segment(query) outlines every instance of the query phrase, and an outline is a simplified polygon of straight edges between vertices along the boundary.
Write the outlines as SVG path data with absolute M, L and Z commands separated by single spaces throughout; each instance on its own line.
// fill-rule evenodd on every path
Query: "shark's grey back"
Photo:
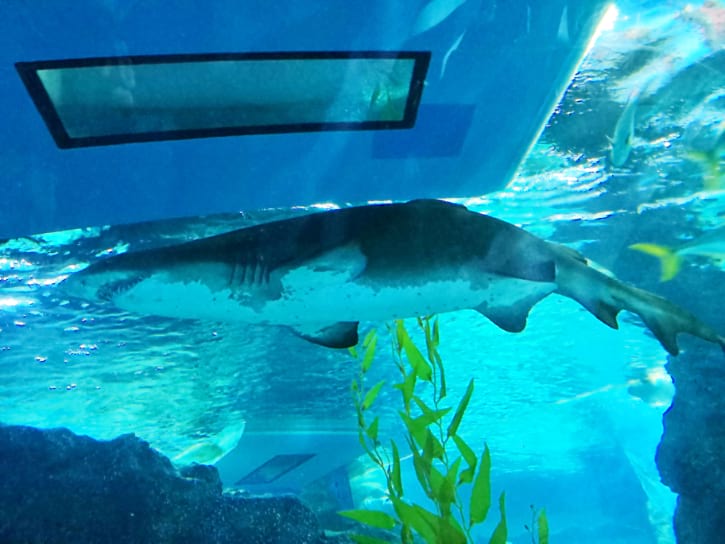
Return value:
M 446 266 L 467 265 L 475 259 L 489 272 L 536 281 L 554 281 L 554 256 L 546 242 L 513 225 L 488 216 L 469 211 L 464 206 L 436 200 L 417 200 L 398 204 L 385 204 L 346 208 L 267 223 L 159 250 L 132 253 L 122 256 L 135 266 L 144 259 L 181 261 L 203 259 L 243 262 L 263 262 L 269 270 L 303 261 L 348 244 L 357 243 L 367 259 L 366 274 L 373 276 L 410 274 L 423 267 L 432 270 Z

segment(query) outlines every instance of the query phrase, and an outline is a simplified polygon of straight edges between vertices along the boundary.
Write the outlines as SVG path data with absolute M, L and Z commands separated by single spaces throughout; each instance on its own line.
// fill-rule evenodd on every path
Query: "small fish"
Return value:
M 634 136 L 636 111 L 639 92 L 636 90 L 631 93 L 627 103 L 615 126 L 614 132 L 612 137 L 608 139 L 610 143 L 610 160 L 612 165 L 616 167 L 622 167 L 627 161 L 631 152 Z
M 691 150 L 687 153 L 687 157 L 701 165 L 704 171 L 703 183 L 705 191 L 716 191 L 722 189 L 723 185 L 722 183 L 723 177 L 721 167 L 722 156 L 725 151 L 725 121 L 723 121 L 720 126 L 715 142 L 708 150 Z
M 457 37 L 449 48 L 446 52 L 442 60 L 440 74 L 441 80 L 444 76 L 447 65 L 451 55 L 457 50 L 461 43 L 466 33 L 465 31 Z
M 569 43 L 570 39 L 569 29 L 568 24 L 568 7 L 569 6 L 565 5 L 562 12 L 557 32 L 557 38 L 560 42 L 565 43 Z
M 672 279 L 680 272 L 684 257 L 692 255 L 706 257 L 718 261 L 725 261 L 725 227 L 721 227 L 674 248 L 662 245 L 650 243 L 637 243 L 629 246 L 630 248 L 658 258 L 661 266 L 661 272 L 660 281 L 664 282 Z
M 687 157 L 699 163 L 702 167 L 704 171 L 703 180 L 703 187 L 705 191 L 717 191 L 723 188 L 722 180 L 721 159 L 722 152 L 725 152 L 725 147 L 721 148 L 716 148 L 706 151 L 692 150 L 687 153 Z

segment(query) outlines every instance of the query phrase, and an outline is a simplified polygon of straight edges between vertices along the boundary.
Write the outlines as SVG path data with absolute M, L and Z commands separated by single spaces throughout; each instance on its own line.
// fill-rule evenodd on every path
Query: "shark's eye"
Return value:
M 131 277 L 109 282 L 102 285 L 97 292 L 97 297 L 102 300 L 111 301 L 113 297 L 129 290 L 145 278 L 143 275 L 136 275 Z

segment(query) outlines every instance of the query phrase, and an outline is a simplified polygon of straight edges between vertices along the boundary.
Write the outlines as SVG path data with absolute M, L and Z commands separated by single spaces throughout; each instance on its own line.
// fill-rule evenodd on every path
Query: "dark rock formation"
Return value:
M 699 342 L 687 344 L 687 349 L 679 358 L 670 358 L 667 368 L 673 378 L 676 388 L 676 393 L 673 403 L 664 416 L 664 433 L 658 449 L 657 462 L 664 483 L 679 495 L 673 528 L 680 544 L 703 544 L 722 541 L 725 524 L 725 417 L 725 388 L 725 362 L 721 351 Z
M 166 458 L 134 435 L 124 435 L 110 441 L 99 441 L 76 435 L 65 429 L 41 430 L 29 427 L 0 425 L 0 542 L 44 543 L 61 542 L 88 543 L 181 543 L 310 544 L 332 543 L 323 534 L 314 514 L 296 498 L 291 496 L 256 498 L 222 493 L 220 480 L 214 467 L 195 466 L 178 472 Z M 338 543 L 349 541 L 342 535 Z

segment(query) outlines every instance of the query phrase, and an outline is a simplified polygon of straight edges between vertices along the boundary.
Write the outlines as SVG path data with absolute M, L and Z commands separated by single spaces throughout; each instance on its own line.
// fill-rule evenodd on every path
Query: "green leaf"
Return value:
M 423 444 L 423 457 L 432 464 L 434 459 L 443 460 L 445 453 L 445 448 L 434 434 L 427 427 L 425 430 L 425 441 Z
M 400 390 L 403 398 L 404 406 L 406 413 L 410 413 L 410 401 L 412 400 L 416 383 L 416 376 L 414 372 L 405 376 L 403 383 L 393 385 L 396 389 Z
M 403 350 L 409 362 L 417 377 L 429 382 L 432 381 L 432 369 L 420 352 L 409 336 L 402 320 L 399 320 L 395 322 L 397 326 L 396 331 L 399 345 Z
M 537 521 L 538 544 L 548 544 L 549 540 L 548 520 L 545 513 L 545 509 L 541 509 L 538 516 Z
M 413 399 L 423 413 L 421 416 L 417 417 L 414 421 L 418 428 L 427 427 L 443 418 L 452 409 L 448 408 L 434 410 L 429 407 L 418 397 L 414 395 Z
M 410 527 L 407 524 L 403 523 L 401 527 L 401 532 L 400 536 L 401 540 L 401 544 L 415 544 L 414 537 Z
M 411 438 L 408 438 L 410 448 L 413 458 L 413 464 L 416 476 L 421 487 L 424 492 L 429 498 L 432 497 L 429 481 L 430 465 L 418 451 Z
M 416 376 L 425 381 L 432 382 L 432 370 L 429 364 L 425 359 L 415 344 L 413 344 L 412 340 L 409 339 L 403 346 L 407 358 L 415 372 Z
M 390 544 L 389 541 L 366 535 L 353 534 L 349 536 L 355 543 L 360 544 Z
M 442 484 L 444 479 L 444 475 L 435 467 L 431 466 L 429 473 L 429 478 L 433 492 L 435 498 Z
M 436 536 L 436 531 L 438 524 L 438 517 L 434 514 L 417 505 L 409 505 L 401 500 L 396 499 L 392 499 L 393 505 L 398 516 L 403 524 L 409 527 L 424 539 L 427 544 L 440 544 Z
M 467 389 L 459 404 L 447 430 L 447 436 L 450 437 L 455 435 L 461 422 L 463 416 L 473 393 L 474 387 L 474 381 L 472 378 L 468 384 Z
M 490 467 L 491 463 L 489 450 L 487 445 L 486 445 L 478 467 L 478 471 L 475 478 L 471 494 L 469 514 L 470 518 L 470 526 L 485 521 L 491 502 L 490 477 Z
M 437 530 L 438 538 L 438 542 L 446 544 L 466 544 L 468 540 L 462 528 L 455 522 L 455 518 L 451 517 L 447 517 L 445 518 L 439 518 L 438 531 Z
M 489 544 L 506 544 L 507 540 L 507 528 L 505 510 L 505 493 L 501 493 L 499 500 L 500 516 L 500 520 L 489 541 Z
M 478 458 L 471 448 L 461 437 L 454 433 L 453 440 L 469 468 L 463 469 L 458 477 L 458 484 L 470 484 L 473 480 L 473 478 L 476 474 L 476 466 L 478 466 Z
M 366 433 L 371 440 L 377 444 L 378 436 L 379 417 L 376 416 L 374 420 L 366 430 Z
M 450 467 L 446 476 L 446 485 L 450 487 L 451 491 L 451 503 L 455 500 L 456 485 L 458 473 L 462 461 L 462 457 L 458 457 Z
M 442 543 L 449 544 L 453 544 L 453 543 L 443 539 L 441 533 L 443 519 L 439 516 L 429 511 L 417 504 L 413 504 L 413 510 L 420 518 L 426 526 L 432 529 L 434 536 L 433 543 L 436 544 Z M 421 536 L 425 536 L 420 531 Z M 464 539 L 463 543 L 465 543 Z
M 456 479 L 462 459 L 459 457 L 451 466 L 445 476 L 434 467 L 431 468 L 430 479 L 433 496 L 443 516 L 446 517 L 450 515 L 450 505 L 455 501 L 456 495 Z
M 425 436 L 421 434 L 421 430 L 414 424 L 414 419 L 404 412 L 400 411 L 398 414 L 401 420 L 405 426 L 408 433 L 410 435 L 419 443 L 423 443 Z M 420 434 L 420 440 L 416 439 L 416 434 Z M 415 447 L 414 445 L 411 445 L 411 449 Z
M 384 512 L 371 510 L 346 510 L 338 512 L 338 514 L 372 527 L 387 530 L 393 529 L 397 523 L 395 518 Z
M 403 320 L 397 319 L 399 320 L 395 320 L 395 345 L 398 355 L 401 353 L 405 339 L 409 337 L 405 328 Z
M 447 394 L 446 387 L 445 372 L 438 349 L 439 339 L 438 318 L 426 317 L 424 327 L 421 323 L 421 326 L 425 332 L 425 336 L 428 359 L 431 365 L 435 365 L 439 371 L 439 400 L 443 399 Z M 432 333 L 430 324 L 433 320 L 433 328 Z
M 469 467 L 473 467 L 475 469 L 478 459 L 472 448 L 470 448 L 464 440 L 457 435 L 453 435 L 452 439 L 461 454 Z
M 348 348 L 348 350 L 349 354 L 353 357 L 351 358 L 357 359 L 358 357 L 358 353 L 355 345 Z
M 475 467 L 469 467 L 461 471 L 459 475 L 458 485 L 469 484 L 473 481 L 475 473 Z
M 403 493 L 401 473 L 400 458 L 399 452 L 396 443 L 391 439 L 391 444 L 393 459 L 393 463 L 390 478 L 393 489 L 397 495 L 397 496 L 402 497 Z
M 363 344 L 365 351 L 361 367 L 363 373 L 366 373 L 369 369 L 372 363 L 376 351 L 377 337 L 375 333 L 375 330 L 371 330 L 366 337 Z
M 366 394 L 363 401 L 362 406 L 362 410 L 368 409 L 372 404 L 378 395 L 382 387 L 385 383 L 385 380 L 381 380 L 381 381 L 375 384 Z
M 446 381 L 445 376 L 445 370 L 440 356 L 437 350 L 434 354 L 434 361 L 437 366 L 439 370 L 439 379 L 440 385 L 439 392 L 439 398 L 441 399 L 445 397 L 447 393 Z
M 413 399 L 415 403 L 419 408 L 423 414 L 430 414 L 434 412 L 434 409 L 428 406 L 419 396 L 415 395 L 414 394 Z
M 435 421 L 441 411 L 437 411 L 428 415 L 423 415 L 416 418 L 412 418 L 403 412 L 399 412 L 399 416 L 405 425 L 409 435 L 413 438 L 415 443 L 422 448 L 431 447 L 431 458 L 442 458 L 444 452 L 444 448 L 440 442 L 432 433 L 429 428 L 430 424 Z M 410 448 L 416 448 L 413 444 Z
M 419 323 L 423 328 L 425 336 L 426 343 L 426 347 L 429 361 L 432 362 L 434 361 L 434 356 L 436 352 L 436 349 L 433 343 L 433 339 L 431 333 L 430 320 L 426 319 L 424 323 Z
M 362 345 L 363 347 L 367 347 L 371 345 L 371 342 L 376 342 L 377 338 L 377 333 L 376 329 L 371 329 L 366 335 L 363 341 Z

